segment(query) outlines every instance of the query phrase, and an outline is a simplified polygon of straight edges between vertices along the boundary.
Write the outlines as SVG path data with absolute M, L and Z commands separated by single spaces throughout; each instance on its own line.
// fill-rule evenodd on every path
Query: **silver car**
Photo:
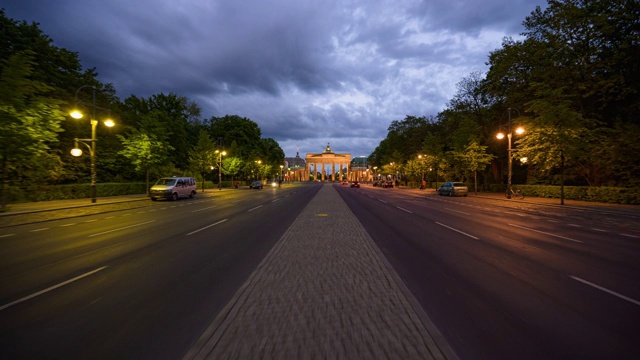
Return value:
M 438 195 L 461 196 L 468 196 L 468 189 L 467 185 L 461 182 L 446 182 L 441 186 L 437 190 Z

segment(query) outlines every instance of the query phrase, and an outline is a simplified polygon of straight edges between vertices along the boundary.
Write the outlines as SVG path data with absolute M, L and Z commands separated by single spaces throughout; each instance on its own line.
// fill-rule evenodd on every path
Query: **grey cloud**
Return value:
M 545 5 L 545 0 L 406 0 L 380 1 L 358 0 L 345 1 L 255 0 L 217 1 L 99 0 L 20 0 L 4 5 L 7 15 L 17 20 L 37 21 L 57 45 L 78 53 L 85 67 L 96 67 L 101 81 L 113 83 L 121 98 L 172 92 L 197 101 L 205 117 L 235 114 L 252 119 L 260 125 L 263 135 L 279 142 L 288 156 L 294 156 L 296 145 L 305 151 L 320 152 L 329 141 L 342 151 L 362 155 L 372 151 L 384 137 L 391 121 L 403 119 L 406 115 L 431 116 L 443 109 L 455 90 L 455 84 L 473 71 L 484 71 L 488 53 L 498 47 L 503 36 L 515 36 L 522 31 L 521 21 L 538 5 Z

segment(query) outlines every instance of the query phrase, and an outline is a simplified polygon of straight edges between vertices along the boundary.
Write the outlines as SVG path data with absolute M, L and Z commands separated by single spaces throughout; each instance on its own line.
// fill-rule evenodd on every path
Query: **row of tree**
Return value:
M 624 1 L 594 0 L 550 0 L 544 10 L 538 7 L 523 22 L 525 29 L 522 40 L 504 39 L 501 48 L 490 53 L 488 74 L 472 73 L 457 85 L 457 92 L 444 111 L 431 118 L 411 116 L 391 122 L 387 136 L 373 152 L 369 161 L 390 174 L 403 173 L 415 178 L 427 173 L 433 180 L 438 172 L 439 178 L 469 180 L 478 172 L 483 184 L 505 183 L 507 152 L 506 139 L 500 141 L 494 136 L 509 123 L 524 126 L 525 134 L 513 136 L 514 182 L 538 184 L 560 184 L 633 187 L 640 186 L 640 125 L 638 118 L 640 107 L 640 2 L 636 0 Z
M 477 175 L 483 184 L 503 183 L 507 158 L 507 144 L 494 138 L 498 130 L 509 122 L 526 127 L 526 134 L 513 137 L 515 159 L 527 159 L 526 163 L 515 161 L 514 182 L 560 184 L 626 186 L 640 186 L 640 153 L 638 113 L 640 109 L 640 6 L 639 0 L 551 0 L 545 9 L 536 8 L 524 21 L 523 40 L 504 39 L 502 47 L 489 54 L 487 74 L 473 73 L 457 84 L 457 91 L 444 110 L 434 117 L 412 116 L 390 122 L 387 135 L 370 156 L 369 163 L 386 173 L 418 178 L 468 180 Z M 96 118 L 114 117 L 118 125 L 110 129 L 98 125 L 99 182 L 140 181 L 167 175 L 197 174 L 203 179 L 217 168 L 220 158 L 225 175 L 236 177 L 268 177 L 281 163 L 285 154 L 275 140 L 262 137 L 260 129 L 252 120 L 234 115 L 202 119 L 199 106 L 181 95 L 160 93 L 144 99 L 133 95 L 121 101 L 112 85 L 98 82 L 96 69 L 82 70 L 77 53 L 53 46 L 51 39 L 40 30 L 37 23 L 28 24 L 7 18 L 2 9 L 0 17 L 0 170 L 3 191 L 6 185 L 83 183 L 90 181 L 89 156 L 74 158 L 69 153 L 75 138 L 89 138 L 91 129 L 87 121 L 71 120 L 68 115 L 77 98 L 86 112 L 98 109 L 111 109 L 97 114 Z M 225 150 L 227 155 L 221 158 L 214 150 Z
M 51 39 L 39 29 L 38 24 L 10 19 L 0 9 L 0 162 L 3 195 L 7 185 L 67 184 L 88 182 L 90 177 L 89 156 L 73 157 L 69 152 L 76 139 L 91 139 L 91 127 L 86 115 L 81 121 L 69 118 L 70 109 L 79 106 L 84 113 L 93 113 L 98 120 L 113 118 L 117 125 L 112 128 L 97 125 L 98 150 L 96 158 L 99 182 L 141 181 L 168 175 L 198 174 L 204 179 L 209 174 L 217 174 L 218 160 L 215 150 L 226 151 L 222 163 L 223 173 L 233 177 L 271 176 L 272 169 L 282 163 L 284 153 L 277 142 L 270 138 L 263 138 L 259 126 L 252 120 L 234 115 L 201 119 L 201 110 L 196 103 L 176 94 L 157 94 L 144 99 L 133 95 L 121 101 L 112 85 L 98 82 L 96 69 L 83 70 L 77 53 L 53 46 Z

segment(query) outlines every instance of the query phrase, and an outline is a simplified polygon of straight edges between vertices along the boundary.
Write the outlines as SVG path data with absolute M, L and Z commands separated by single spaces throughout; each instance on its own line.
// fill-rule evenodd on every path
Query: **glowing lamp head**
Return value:
M 115 126 L 115 122 L 111 119 L 106 119 L 104 122 L 104 123 L 107 127 L 111 127 Z
M 81 149 L 77 148 L 72 148 L 70 152 L 72 156 L 77 157 L 81 156 L 83 152 L 82 151 Z
M 505 136 L 505 134 L 501 132 L 496 135 L 497 139 L 503 139 Z
M 75 119 L 80 119 L 84 116 L 83 115 L 80 111 L 76 110 L 73 110 L 70 114 L 71 117 Z
M 520 126 L 515 129 L 515 133 L 519 135 L 523 134 L 525 132 L 524 128 Z

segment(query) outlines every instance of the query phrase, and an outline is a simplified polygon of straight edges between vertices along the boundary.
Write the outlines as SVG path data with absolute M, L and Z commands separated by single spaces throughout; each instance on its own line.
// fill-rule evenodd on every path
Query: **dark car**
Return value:
M 355 187 L 360 188 L 360 185 L 358 181 L 353 181 L 352 183 L 351 181 L 350 187 L 353 188 Z
M 262 182 L 258 181 L 253 181 L 249 186 L 250 189 L 263 189 L 263 185 Z
M 446 182 L 441 186 L 437 190 L 438 195 L 459 196 L 461 195 L 466 197 L 468 194 L 468 189 L 467 185 L 461 182 Z
M 383 189 L 384 188 L 393 188 L 394 186 L 394 185 L 393 181 L 387 181 L 382 184 Z

